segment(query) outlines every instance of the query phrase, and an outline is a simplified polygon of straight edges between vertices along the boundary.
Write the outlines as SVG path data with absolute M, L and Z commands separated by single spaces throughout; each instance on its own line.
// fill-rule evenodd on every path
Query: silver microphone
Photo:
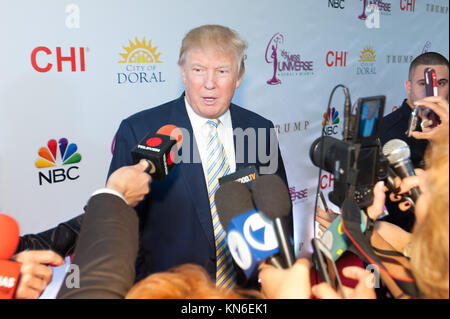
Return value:
M 399 177 L 403 179 L 403 178 L 411 176 L 415 176 L 414 168 L 411 162 L 410 157 L 411 152 L 409 147 L 405 141 L 398 139 L 394 139 L 387 142 L 384 146 L 382 151 L 384 155 L 388 160 L 391 166 Z M 410 190 L 411 192 L 411 199 L 415 202 L 420 195 L 420 191 L 418 187 L 415 187 Z

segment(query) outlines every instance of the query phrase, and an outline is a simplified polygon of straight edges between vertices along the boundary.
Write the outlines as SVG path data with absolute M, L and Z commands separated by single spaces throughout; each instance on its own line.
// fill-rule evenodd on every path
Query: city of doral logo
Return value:
M 357 65 L 357 75 L 372 75 L 376 74 L 376 69 L 375 65 L 376 59 L 376 54 L 374 49 L 370 46 L 366 46 L 361 52 L 360 57 L 358 61 L 360 65 Z
M 272 36 L 267 45 L 265 53 L 265 60 L 267 64 L 272 64 L 272 77 L 265 82 L 270 85 L 278 85 L 282 83 L 281 78 L 283 78 L 313 74 L 313 61 L 309 61 L 303 60 L 300 54 L 296 53 L 292 54 L 285 46 L 285 37 L 282 33 L 277 33 Z
M 339 112 L 335 109 L 337 108 L 333 107 L 329 109 L 329 111 L 324 113 L 323 116 L 322 124 L 323 130 L 325 135 L 329 136 L 338 134 L 338 124 L 340 123 Z
M 122 46 L 125 51 L 119 55 L 123 58 L 117 62 L 123 65 L 122 72 L 117 72 L 117 84 L 123 84 L 127 83 L 132 84 L 152 84 L 165 82 L 163 75 L 163 71 L 157 66 L 162 63 L 161 57 L 162 53 L 158 51 L 158 46 L 152 46 L 152 42 L 150 39 L 147 43 L 145 36 L 141 42 L 136 36 L 135 42 L 129 40 L 129 46 Z
M 62 182 L 69 180 L 75 180 L 79 178 L 78 171 L 79 167 L 74 165 L 80 162 L 82 157 L 78 152 L 78 146 L 74 143 L 69 143 L 68 138 L 61 138 L 57 141 L 56 139 L 51 139 L 47 142 L 47 146 L 41 147 L 38 152 L 39 157 L 35 162 L 35 166 L 40 169 L 41 169 L 38 174 L 39 181 L 39 185 L 43 185 L 44 182 L 50 184 Z M 60 164 L 62 164 L 62 168 L 56 168 Z

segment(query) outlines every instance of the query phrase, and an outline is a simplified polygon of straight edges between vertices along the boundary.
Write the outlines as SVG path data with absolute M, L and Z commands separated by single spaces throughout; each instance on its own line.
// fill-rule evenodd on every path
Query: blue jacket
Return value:
M 216 259 L 214 235 L 209 205 L 209 199 L 201 162 L 194 163 L 189 163 L 182 162 L 176 165 L 164 181 L 152 181 L 150 193 L 146 197 L 136 208 L 139 218 L 140 241 L 138 258 L 136 264 L 136 280 L 140 280 L 152 273 L 167 270 L 174 266 L 186 263 L 193 263 L 202 266 L 215 278 L 216 268 Z M 110 167 L 108 176 L 114 171 L 122 166 L 134 164 L 131 154 L 131 150 L 148 132 L 155 132 L 161 127 L 168 124 L 173 124 L 190 132 L 191 143 L 186 144 L 186 136 L 183 140 L 182 152 L 186 152 L 186 145 L 191 145 L 190 154 L 191 158 L 199 158 L 193 131 L 186 110 L 183 95 L 179 98 L 157 107 L 139 112 L 122 121 L 117 133 L 114 152 Z M 230 107 L 233 129 L 242 128 L 245 132 L 246 128 L 255 128 L 258 135 L 258 128 L 273 128 L 272 122 L 252 112 L 231 103 Z M 244 163 L 236 163 L 236 169 L 242 166 L 253 164 L 258 168 L 264 166 L 256 155 L 256 163 L 250 163 L 247 151 L 247 144 L 244 148 Z M 286 175 L 279 148 L 278 149 L 278 168 L 276 173 L 287 183 Z M 292 215 L 288 220 L 288 228 L 292 235 Z M 267 154 L 270 148 L 266 145 Z M 267 137 L 265 143 L 270 144 Z

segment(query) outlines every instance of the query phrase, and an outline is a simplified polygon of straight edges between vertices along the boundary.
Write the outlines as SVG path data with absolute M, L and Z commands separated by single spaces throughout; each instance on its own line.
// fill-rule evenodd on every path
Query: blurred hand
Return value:
M 379 216 L 383 213 L 384 210 L 385 200 L 386 199 L 384 182 L 383 181 L 379 181 L 374 187 L 373 191 L 374 197 L 372 205 L 367 208 L 367 213 L 370 218 L 374 220 L 377 220 Z
M 64 264 L 64 260 L 61 256 L 50 250 L 38 250 L 34 251 L 24 251 L 13 256 L 12 260 L 21 263 L 20 277 L 18 283 L 15 293 L 14 298 L 19 299 L 36 299 L 40 296 L 52 279 L 52 270 L 48 265 L 60 266 Z
M 303 259 L 298 259 L 292 267 L 288 269 L 279 269 L 267 264 L 263 264 L 260 268 L 259 276 L 261 287 L 261 291 L 266 298 L 273 299 L 308 299 L 311 297 L 310 276 L 310 263 L 308 259 L 302 258 Z
M 398 206 L 401 211 L 408 211 L 411 207 L 411 203 L 406 200 L 402 201 L 403 197 L 400 195 L 404 194 L 411 195 L 410 190 L 415 187 L 419 187 L 423 192 L 423 187 L 427 184 L 424 183 L 425 171 L 421 169 L 415 169 L 415 176 L 410 176 L 403 179 L 396 177 L 394 181 L 396 187 L 398 191 L 395 193 L 389 193 L 389 197 L 392 202 L 399 202 Z
M 415 106 L 423 106 L 428 108 L 435 112 L 440 118 L 441 122 L 438 126 L 431 128 L 428 126 L 435 124 L 423 117 L 422 128 L 422 132 L 416 131 L 412 132 L 412 136 L 417 139 L 426 139 L 432 142 L 443 132 L 448 132 L 449 128 L 449 102 L 445 99 L 439 96 L 431 96 L 418 101 L 414 102 Z
M 375 276 L 371 273 L 360 267 L 351 266 L 343 268 L 343 275 L 348 278 L 353 279 L 359 281 L 355 288 L 343 287 L 345 299 L 376 299 L 376 294 L 374 288 L 373 290 L 374 284 Z M 321 283 L 312 287 L 312 293 L 316 298 L 323 299 L 342 299 L 342 296 L 335 291 L 331 286 L 326 283 Z
M 327 231 L 326 230 L 331 224 L 339 215 L 330 209 L 326 212 L 318 206 L 317 205 L 316 214 L 316 220 L 319 224 L 319 229 L 323 232 Z
M 152 179 L 149 174 L 145 172 L 149 164 L 145 160 L 141 160 L 138 164 L 131 166 L 125 166 L 118 169 L 111 174 L 107 182 L 106 187 L 117 191 L 124 195 L 124 196 L 128 202 L 129 206 L 134 207 L 141 201 L 150 190 L 150 186 L 149 185 Z

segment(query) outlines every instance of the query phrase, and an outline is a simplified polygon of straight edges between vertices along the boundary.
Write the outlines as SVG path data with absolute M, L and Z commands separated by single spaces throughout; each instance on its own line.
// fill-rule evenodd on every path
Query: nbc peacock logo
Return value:
M 141 41 L 136 37 L 134 43 L 132 40 L 128 40 L 128 46 L 122 46 L 124 53 L 119 53 L 122 59 L 117 62 L 125 67 L 117 75 L 117 84 L 123 84 L 127 83 L 132 84 L 151 84 L 165 82 L 163 78 L 163 73 L 160 69 L 163 62 L 161 58 L 162 53 L 158 51 L 158 47 L 152 45 L 152 40 L 147 41 L 145 37 Z
M 39 174 L 39 185 L 43 185 L 44 181 L 50 184 L 55 183 L 63 182 L 67 180 L 75 180 L 79 178 L 79 175 L 74 171 L 78 171 L 79 167 L 74 165 L 80 162 L 82 158 L 78 152 L 78 146 L 74 143 L 69 143 L 68 138 L 61 138 L 57 141 L 56 139 L 51 139 L 48 141 L 46 146 L 41 147 L 38 151 L 39 158 L 35 162 L 35 166 L 40 169 Z M 55 168 L 62 163 L 63 168 Z M 49 169 L 46 171 L 43 169 Z
M 329 136 L 330 135 L 334 135 L 338 133 L 338 124 L 340 123 L 339 112 L 333 107 L 323 114 L 322 126 L 324 127 L 324 133 Z

